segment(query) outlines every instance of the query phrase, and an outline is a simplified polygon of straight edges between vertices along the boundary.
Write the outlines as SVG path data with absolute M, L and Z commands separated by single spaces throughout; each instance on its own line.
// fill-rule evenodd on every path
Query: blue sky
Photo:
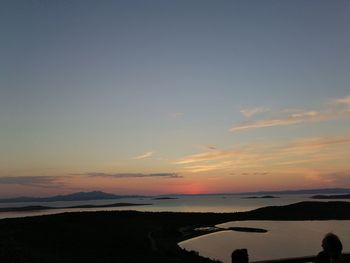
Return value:
M 347 139 L 350 129 L 347 99 L 350 94 L 350 32 L 350 3 L 346 1 L 106 1 L 66 1 L 2 1 L 0 5 L 0 26 L 2 34 L 0 45 L 0 120 L 1 124 L 0 177 L 5 178 L 0 185 L 8 195 L 24 192 L 32 193 L 39 190 L 24 184 L 6 184 L 6 178 L 31 176 L 56 176 L 61 178 L 73 174 L 100 172 L 112 174 L 127 173 L 179 173 L 181 177 L 175 180 L 177 185 L 200 184 L 215 173 L 223 177 L 212 190 L 209 186 L 197 191 L 242 190 L 256 189 L 260 186 L 249 184 L 251 178 L 228 178 L 228 174 L 254 169 L 254 164 L 248 162 L 244 168 L 228 162 L 224 169 L 214 160 L 205 160 L 218 168 L 199 174 L 178 165 L 183 159 L 215 147 L 215 151 L 247 148 L 251 144 L 268 145 L 309 140 Z M 146 177 L 137 182 L 126 179 L 115 181 L 98 185 L 100 189 L 114 191 L 135 192 L 159 192 Z M 283 178 L 278 186 L 261 185 L 261 188 L 280 187 L 284 188 L 299 187 L 309 183 L 303 176 L 317 172 L 303 169 L 295 174 L 293 184 Z M 69 191 L 71 185 L 83 189 L 94 188 L 85 178 L 80 186 L 69 181 L 62 188 L 39 189 L 42 193 Z M 349 167 L 344 164 L 348 151 L 337 149 L 340 164 L 326 173 L 349 173 Z M 170 192 L 183 191 L 162 180 L 158 183 Z M 256 122 L 265 127 L 231 131 L 248 122 L 256 128 Z M 339 182 L 328 183 L 317 181 L 320 186 L 338 186 Z M 331 154 L 334 162 L 334 150 L 324 149 L 324 155 Z M 327 161 L 319 161 L 313 169 L 326 165 Z M 238 188 L 219 188 L 230 183 Z M 272 162 L 265 170 L 274 170 Z M 133 188 L 140 182 L 146 187 Z M 257 181 L 273 179 L 265 176 Z M 280 124 L 271 126 L 271 120 Z M 325 176 L 318 171 L 319 177 Z

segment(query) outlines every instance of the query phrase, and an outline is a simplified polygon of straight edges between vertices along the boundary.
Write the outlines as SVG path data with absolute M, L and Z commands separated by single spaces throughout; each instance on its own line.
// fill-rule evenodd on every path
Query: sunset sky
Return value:
M 80 191 L 100 190 L 118 194 L 131 194 L 204 193 L 339 187 L 350 187 L 350 1 L 346 0 L 272 0 L 256 1 L 154 0 L 97 1 L 77 0 L 48 1 L 40 0 L 3 0 L 0 6 L 0 198 L 23 195 L 42 196 Z

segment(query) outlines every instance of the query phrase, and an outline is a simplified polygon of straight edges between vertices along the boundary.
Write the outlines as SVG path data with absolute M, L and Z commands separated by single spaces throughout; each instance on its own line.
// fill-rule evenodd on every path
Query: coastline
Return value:
M 115 211 L 87 212 L 75 212 L 33 217 L 4 219 L 0 220 L 0 254 L 5 262 L 10 262 L 13 257 L 21 257 L 11 262 L 74 262 L 80 261 L 87 262 L 125 262 L 152 262 L 214 262 L 209 259 L 197 256 L 194 252 L 186 252 L 177 245 L 179 242 L 204 234 L 194 230 L 199 227 L 210 227 L 230 221 L 255 220 L 350 220 L 350 202 L 302 202 L 290 205 L 260 208 L 247 212 L 225 213 L 199 213 Z

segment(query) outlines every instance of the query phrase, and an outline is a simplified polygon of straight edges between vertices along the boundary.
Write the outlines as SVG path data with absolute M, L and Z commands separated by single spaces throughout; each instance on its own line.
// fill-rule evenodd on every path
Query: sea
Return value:
M 247 248 L 251 262 L 274 259 L 310 256 L 316 255 L 321 249 L 321 240 L 326 233 L 333 232 L 339 236 L 343 244 L 344 252 L 350 253 L 350 220 L 314 220 L 312 221 L 235 221 L 218 225 L 218 227 L 225 228 L 236 226 L 241 227 L 249 227 L 265 229 L 269 232 L 263 233 L 241 232 L 226 230 L 209 234 L 183 241 L 178 245 L 184 249 L 197 252 L 202 256 L 219 260 L 224 263 L 231 262 L 230 255 L 234 249 Z M 8 218 L 34 216 L 62 213 L 65 212 L 98 211 L 129 210 L 159 212 L 163 211 L 180 212 L 240 212 L 252 210 L 260 207 L 285 205 L 303 201 L 310 201 L 310 195 L 281 195 L 277 198 L 249 198 L 245 195 L 196 195 L 192 196 L 167 196 L 172 199 L 156 199 L 151 197 L 143 198 L 124 198 L 107 200 L 74 201 L 18 203 L 0 203 L 0 207 L 18 207 L 34 205 L 57 207 L 63 207 L 85 205 L 101 205 L 117 203 L 127 203 L 140 204 L 140 206 L 97 208 L 66 208 L 50 210 L 15 212 L 0 212 L 0 219 Z M 336 200 L 340 201 L 350 201 L 348 200 Z

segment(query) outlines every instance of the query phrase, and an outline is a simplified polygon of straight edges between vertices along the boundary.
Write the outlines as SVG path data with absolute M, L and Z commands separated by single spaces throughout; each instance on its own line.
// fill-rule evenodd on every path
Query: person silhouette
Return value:
M 249 262 L 249 258 L 248 254 L 247 249 L 237 249 L 233 251 L 231 255 L 231 259 L 232 263 L 247 263 Z
M 326 234 L 322 241 L 322 245 L 323 251 L 320 252 L 317 256 L 315 262 L 318 263 L 343 263 L 344 261 L 343 257 L 342 256 L 342 251 L 343 247 L 341 242 L 337 235 L 336 235 L 332 233 L 327 233 L 329 234 Z

